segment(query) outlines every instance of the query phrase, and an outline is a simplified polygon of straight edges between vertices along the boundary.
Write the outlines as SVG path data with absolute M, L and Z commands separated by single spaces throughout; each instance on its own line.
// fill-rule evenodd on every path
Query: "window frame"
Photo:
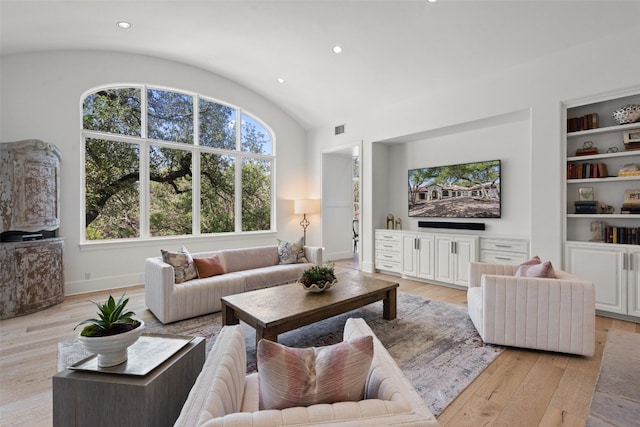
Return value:
M 169 87 L 147 84 L 110 84 L 93 87 L 85 91 L 80 98 L 80 160 L 81 164 L 80 177 L 80 212 L 81 216 L 80 233 L 80 246 L 111 245 L 128 242 L 154 242 L 166 239 L 195 239 L 216 236 L 244 236 L 253 234 L 276 233 L 276 190 L 275 186 L 276 164 L 276 135 L 272 128 L 259 117 L 240 107 L 202 94 Z M 97 139 L 137 144 L 139 148 L 139 192 L 140 237 L 130 238 L 87 240 L 86 235 L 86 140 Z M 192 153 L 191 177 L 192 187 L 192 234 L 157 236 L 150 236 L 150 168 L 149 155 L 151 146 L 182 150 Z M 235 159 L 234 190 L 234 231 L 213 233 L 201 233 L 201 168 L 200 161 L 202 153 L 229 156 Z M 87 97 L 98 91 L 131 88 L 140 90 L 141 125 L 140 136 L 127 135 L 84 129 L 84 103 Z M 174 142 L 148 138 L 148 111 L 147 94 L 149 89 L 173 92 L 191 96 L 193 103 L 193 143 Z M 242 165 L 245 159 L 267 161 L 271 170 L 269 179 L 270 191 L 270 226 L 268 230 L 242 231 Z M 200 117 L 199 104 L 201 99 L 228 107 L 235 111 L 235 150 L 230 150 L 200 145 Z M 247 116 L 266 131 L 271 141 L 271 154 L 261 154 L 242 151 L 242 116 Z

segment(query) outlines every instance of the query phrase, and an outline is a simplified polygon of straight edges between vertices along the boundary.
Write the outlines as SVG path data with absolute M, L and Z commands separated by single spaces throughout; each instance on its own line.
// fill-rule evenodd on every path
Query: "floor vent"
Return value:
M 339 125 L 334 128 L 335 135 L 339 135 L 345 133 L 345 125 L 343 124 L 341 125 Z

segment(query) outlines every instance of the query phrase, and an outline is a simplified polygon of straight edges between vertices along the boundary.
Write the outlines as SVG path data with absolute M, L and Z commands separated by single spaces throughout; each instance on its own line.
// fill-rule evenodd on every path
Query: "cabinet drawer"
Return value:
M 376 240 L 376 252 L 379 251 L 390 251 L 397 252 L 399 253 L 401 249 L 401 241 L 399 240 L 397 241 L 393 240 Z
M 509 252 L 493 251 L 481 250 L 481 262 L 499 264 L 521 264 L 528 259 L 527 255 L 523 253 Z
M 394 241 L 400 243 L 402 238 L 402 234 L 395 232 L 391 232 L 377 231 L 375 235 L 376 242 L 377 241 L 386 241 L 390 242 Z
M 398 274 L 401 270 L 401 267 L 400 262 L 389 261 L 378 259 L 376 259 L 375 266 L 376 269 L 394 272 L 398 272 Z
M 481 249 L 484 250 L 496 251 L 513 252 L 517 252 L 525 254 L 529 253 L 528 252 L 528 241 L 521 239 L 503 239 L 481 238 Z
M 376 250 L 376 262 L 378 261 L 389 262 L 395 262 L 400 263 L 401 261 L 401 256 L 400 252 L 396 252 L 382 251 Z

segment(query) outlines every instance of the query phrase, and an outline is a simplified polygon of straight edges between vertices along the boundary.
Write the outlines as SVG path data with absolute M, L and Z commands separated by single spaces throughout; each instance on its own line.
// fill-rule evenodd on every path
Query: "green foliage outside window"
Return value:
M 86 96 L 83 103 L 83 120 L 85 148 L 85 222 L 86 240 L 98 240 L 193 234 L 194 200 L 199 201 L 200 233 L 269 230 L 271 226 L 272 193 L 273 142 L 270 132 L 256 120 L 234 108 L 203 98 L 197 97 L 197 110 L 194 114 L 194 96 L 174 91 L 146 89 L 146 105 L 142 99 L 142 88 L 113 88 L 96 91 Z M 236 191 L 241 191 L 240 229 L 236 230 Z M 142 230 L 141 206 L 147 206 L 148 231 Z M 199 188 L 194 187 L 194 172 L 199 176 Z M 198 130 L 198 141 L 194 143 L 196 126 Z M 145 116 L 147 125 L 144 133 L 142 127 Z M 236 122 L 238 115 L 242 119 L 239 127 Z M 238 178 L 242 188 L 235 188 Z M 147 194 L 149 204 L 143 203 Z

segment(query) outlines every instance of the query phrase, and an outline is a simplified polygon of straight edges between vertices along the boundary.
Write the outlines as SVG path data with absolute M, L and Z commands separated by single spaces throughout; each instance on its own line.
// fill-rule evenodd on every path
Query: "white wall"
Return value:
M 386 196 L 379 194 L 386 189 L 376 187 L 375 175 L 385 167 L 372 154 L 377 146 L 376 142 L 414 134 L 442 129 L 525 110 L 531 111 L 529 135 L 530 151 L 521 154 L 529 159 L 529 167 L 515 172 L 529 175 L 530 191 L 527 197 L 530 215 L 519 222 L 522 230 L 527 230 L 531 238 L 531 252 L 550 260 L 556 265 L 562 264 L 562 190 L 561 181 L 564 168 L 561 141 L 563 129 L 562 104 L 572 100 L 640 86 L 640 55 L 630 55 L 628 47 L 619 40 L 640 40 L 640 28 L 622 33 L 554 54 L 476 81 L 461 83 L 457 86 L 444 88 L 436 93 L 420 93 L 416 87 L 416 96 L 399 104 L 389 105 L 382 100 L 377 108 L 356 112 L 339 120 L 346 125 L 347 132 L 335 138 L 331 133 L 333 124 L 308 132 L 309 152 L 314 161 L 309 166 L 309 172 L 319 173 L 319 153 L 328 147 L 343 144 L 348 140 L 363 139 L 363 191 L 362 222 L 363 269 L 370 271 L 373 266 L 373 230 L 380 225 L 378 218 L 385 214 L 390 205 L 376 202 Z M 466 143 L 462 142 L 459 148 L 462 152 L 472 149 L 475 141 L 470 137 Z M 386 197 L 391 201 L 391 195 L 400 184 L 393 183 Z M 394 210 L 399 212 L 404 208 L 394 202 Z M 439 150 L 452 151 L 443 143 Z
M 1 56 L 0 105 L 1 110 L 0 141 L 5 142 L 34 138 L 58 145 L 63 154 L 61 169 L 61 222 L 60 235 L 65 238 L 64 259 L 66 294 L 71 294 L 118 287 L 141 283 L 145 257 L 159 256 L 161 248 L 176 249 L 184 244 L 192 252 L 218 248 L 276 244 L 276 237 L 288 240 L 296 239 L 300 233 L 299 221 L 293 214 L 292 199 L 307 197 L 304 161 L 306 152 L 304 130 L 289 116 L 264 98 L 229 80 L 197 68 L 178 63 L 145 56 L 105 52 L 52 52 Z M 114 83 L 145 83 L 190 91 L 208 96 L 239 106 L 267 123 L 274 131 L 276 139 L 277 160 L 276 169 L 276 203 L 277 233 L 257 233 L 247 236 L 220 236 L 204 238 L 171 238 L 127 244 L 80 245 L 80 232 L 83 222 L 80 217 L 80 184 L 81 172 L 80 157 L 81 95 L 92 87 Z M 321 244 L 311 236 L 308 244 Z
M 529 237 L 529 229 L 522 226 L 530 223 L 530 189 L 531 185 L 530 158 L 531 145 L 528 116 L 516 115 L 509 117 L 509 122 L 484 126 L 463 130 L 450 129 L 448 134 L 408 143 L 397 144 L 390 146 L 387 167 L 389 174 L 389 195 L 387 211 L 402 219 L 404 229 L 418 230 L 418 220 L 439 220 L 430 218 L 408 218 L 407 170 L 425 167 L 494 160 L 501 160 L 501 219 L 455 219 L 447 218 L 446 221 L 484 223 L 487 229 L 483 234 L 506 236 Z M 386 213 L 375 215 L 380 219 L 377 223 L 386 219 Z M 480 234 L 477 232 L 465 231 L 466 234 Z

